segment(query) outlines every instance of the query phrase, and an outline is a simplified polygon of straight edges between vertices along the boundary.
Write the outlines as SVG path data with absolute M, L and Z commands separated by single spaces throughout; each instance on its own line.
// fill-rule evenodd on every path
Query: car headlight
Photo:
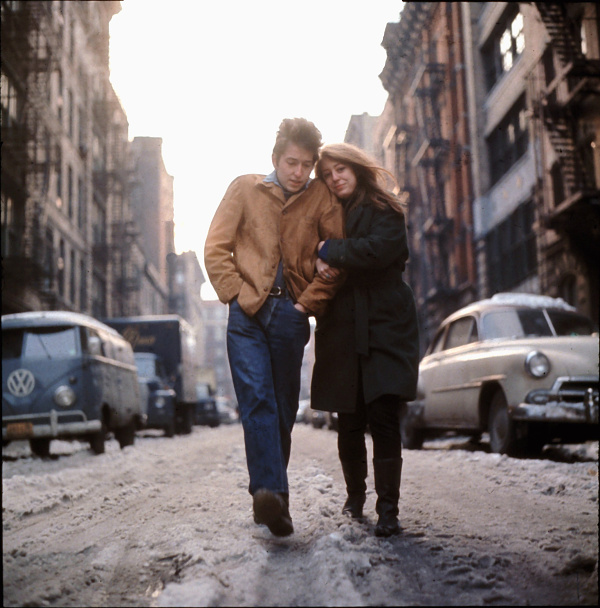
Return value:
M 76 396 L 74 391 L 69 387 L 65 385 L 60 385 L 56 390 L 54 394 L 54 400 L 57 405 L 61 407 L 69 407 L 74 404 L 76 400 Z
M 527 356 L 525 362 L 525 369 L 530 375 L 536 378 L 546 377 L 550 370 L 550 362 L 544 354 L 538 351 L 532 351 Z
M 157 397 L 155 401 L 155 406 L 160 409 L 161 407 L 162 409 L 165 405 L 165 398 L 163 397 Z

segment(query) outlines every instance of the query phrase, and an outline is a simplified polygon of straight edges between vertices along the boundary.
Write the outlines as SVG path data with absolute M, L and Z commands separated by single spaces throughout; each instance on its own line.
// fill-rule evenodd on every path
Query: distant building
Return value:
M 347 128 L 344 141 L 360 148 L 372 157 L 376 157 L 376 153 L 373 136 L 378 120 L 378 116 L 372 116 L 365 112 L 360 115 L 352 115 Z
M 142 246 L 149 262 L 154 265 L 166 287 L 168 283 L 167 256 L 175 252 L 174 239 L 174 216 L 173 177 L 167 173 L 162 156 L 162 138 L 154 137 L 135 137 L 131 143 L 132 165 L 133 170 L 131 185 L 131 205 L 140 233 Z
M 219 396 L 236 401 L 235 393 L 231 376 L 227 353 L 227 340 L 226 336 L 228 315 L 228 307 L 217 300 L 208 300 L 202 302 L 202 309 L 204 329 L 203 339 L 201 343 L 201 352 L 200 359 L 202 368 L 214 370 L 215 384 L 214 388 Z

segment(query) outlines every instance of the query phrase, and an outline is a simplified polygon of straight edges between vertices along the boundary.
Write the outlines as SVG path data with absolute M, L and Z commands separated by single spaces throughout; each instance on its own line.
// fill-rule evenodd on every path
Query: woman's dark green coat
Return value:
M 402 277 L 409 254 L 404 216 L 390 209 L 382 210 L 364 202 L 349 212 L 346 221 L 346 239 L 329 239 L 326 251 L 326 260 L 329 265 L 347 270 L 347 280 L 333 300 L 327 313 L 318 320 L 315 336 L 315 362 L 311 386 L 311 408 L 320 410 L 350 413 L 355 411 L 359 386 L 363 386 L 364 402 L 368 403 L 385 394 L 398 395 L 403 402 L 415 399 L 418 372 L 419 348 L 417 316 L 413 293 Z

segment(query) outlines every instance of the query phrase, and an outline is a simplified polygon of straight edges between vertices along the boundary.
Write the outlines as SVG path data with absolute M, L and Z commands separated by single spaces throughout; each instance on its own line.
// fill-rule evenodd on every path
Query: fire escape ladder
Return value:
M 444 169 L 448 159 L 449 142 L 442 137 L 438 101 L 444 85 L 445 64 L 429 62 L 419 67 L 412 86 L 416 97 L 416 112 L 418 132 L 417 149 L 412 161 L 417 170 L 426 219 L 423 225 L 426 251 L 433 274 L 434 283 L 427 298 L 433 300 L 449 292 L 448 251 L 448 238 L 452 223 L 446 214 L 445 196 Z
M 578 158 L 573 129 L 573 122 L 565 110 L 558 108 L 550 108 L 544 115 L 547 132 L 553 147 L 558 156 L 564 183 L 567 193 L 573 193 L 578 190 L 581 184 L 585 183 L 585 179 L 582 171 L 582 165 Z
M 536 6 L 552 41 L 553 48 L 563 65 L 568 65 L 569 63 L 582 64 L 586 61 L 581 49 L 581 45 L 578 34 L 575 30 L 572 22 L 568 15 L 568 10 L 567 3 L 535 2 Z
M 3 121 L 3 160 L 7 160 L 7 168 L 12 178 L 20 184 L 23 225 L 19 243 L 5 261 L 5 270 L 10 273 L 17 272 L 20 278 L 43 291 L 51 287 L 52 267 L 46 236 L 46 222 L 49 199 L 50 177 L 55 170 L 59 151 L 59 126 L 51 111 L 49 91 L 52 73 L 58 68 L 62 46 L 62 34 L 53 21 L 51 3 L 38 1 L 14 3 L 2 3 L 2 56 L 3 68 L 19 89 L 22 100 L 17 117 L 11 117 L 7 124 Z
M 567 3 L 549 3 L 537 2 L 537 7 L 550 37 L 552 51 L 562 64 L 542 93 L 542 116 L 549 138 L 558 157 L 567 198 L 581 192 L 589 191 L 595 188 L 594 175 L 590 173 L 578 144 L 576 129 L 577 107 L 580 99 L 591 92 L 597 97 L 597 81 L 600 76 L 600 62 L 587 59 L 583 53 L 577 23 L 569 14 L 569 7 Z M 568 87 L 559 94 L 559 87 L 565 82 Z M 596 85 L 589 86 L 595 81 Z

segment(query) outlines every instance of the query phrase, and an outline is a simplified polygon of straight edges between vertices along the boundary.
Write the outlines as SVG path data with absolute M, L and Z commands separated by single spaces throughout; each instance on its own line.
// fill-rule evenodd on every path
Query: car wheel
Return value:
M 493 396 L 490 406 L 489 425 L 490 446 L 492 452 L 503 454 L 511 454 L 514 450 L 516 438 L 515 437 L 515 427 L 514 423 L 509 417 L 507 404 L 505 396 L 503 392 L 499 390 Z
M 105 453 L 106 428 L 104 422 L 101 429 L 95 433 L 90 436 L 89 442 L 91 450 L 94 454 L 99 455 Z
M 187 405 L 182 405 L 177 416 L 176 432 L 180 434 L 186 435 L 192 433 L 195 412 L 191 407 Z
M 172 420 L 164 427 L 164 435 L 169 438 L 173 437 L 175 434 L 175 422 L 176 421 Z
M 402 446 L 407 449 L 413 450 L 417 450 L 422 448 L 424 441 L 425 435 L 423 430 L 415 426 L 413 421 L 410 416 L 408 407 L 404 404 L 401 409 L 400 420 L 400 430 Z
M 134 444 L 135 438 L 135 423 L 132 419 L 128 424 L 115 430 L 115 437 L 119 443 L 121 449 Z
M 50 438 L 37 438 L 29 440 L 31 451 L 36 455 L 40 457 L 48 457 L 50 454 Z

